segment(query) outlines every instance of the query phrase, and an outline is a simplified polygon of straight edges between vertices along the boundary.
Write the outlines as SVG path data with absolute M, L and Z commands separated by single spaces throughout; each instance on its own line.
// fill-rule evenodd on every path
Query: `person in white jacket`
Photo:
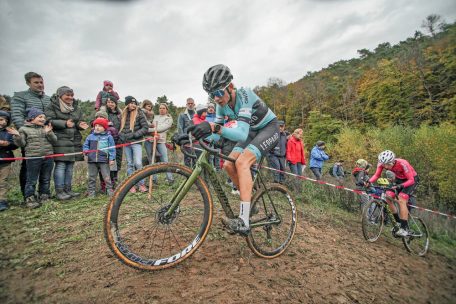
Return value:
M 167 136 L 167 131 L 172 127 L 173 121 L 172 117 L 168 113 L 168 105 L 165 103 L 161 103 L 159 106 L 159 115 L 155 115 L 152 123 L 153 127 L 148 130 L 151 132 L 157 131 L 158 135 L 157 144 L 156 146 L 158 154 L 159 154 L 160 162 L 168 162 L 168 157 L 166 144 Z M 173 183 L 173 178 L 171 173 L 167 173 L 168 182 Z M 154 176 L 154 182 L 157 183 L 156 176 Z

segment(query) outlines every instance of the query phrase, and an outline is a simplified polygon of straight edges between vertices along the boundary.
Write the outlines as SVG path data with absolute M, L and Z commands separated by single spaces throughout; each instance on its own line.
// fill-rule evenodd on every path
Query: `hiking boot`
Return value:
M 64 191 L 65 190 L 58 188 L 60 189 L 56 189 L 56 193 L 55 198 L 56 196 L 57 200 L 63 201 L 61 200 L 67 200 L 71 199 L 71 196 Z
M 143 184 L 139 186 L 139 191 L 143 193 L 149 192 L 148 191 L 147 187 Z
M 0 204 L 0 212 L 9 209 L 9 204 L 5 201 L 1 201 Z
M 136 193 L 137 191 L 135 186 L 131 187 L 133 188 L 130 188 L 129 192 L 132 193 Z
M 37 202 L 34 196 L 30 196 L 25 199 L 25 203 L 26 207 L 30 209 L 34 209 L 40 207 L 40 203 Z
M 64 192 L 70 196 L 72 198 L 77 197 L 81 195 L 81 193 L 77 192 L 73 192 L 71 188 L 72 187 L 66 186 L 64 188 Z
M 222 223 L 231 231 L 235 233 L 239 234 L 243 236 L 247 236 L 250 232 L 250 228 L 246 227 L 244 222 L 240 217 L 232 219 L 226 217 L 222 217 Z
M 406 229 L 400 228 L 395 234 L 396 236 L 401 237 L 407 237 L 408 235 L 408 231 Z
M 40 204 L 42 204 L 48 202 L 50 198 L 50 195 L 48 194 L 40 194 L 40 196 L 39 200 Z

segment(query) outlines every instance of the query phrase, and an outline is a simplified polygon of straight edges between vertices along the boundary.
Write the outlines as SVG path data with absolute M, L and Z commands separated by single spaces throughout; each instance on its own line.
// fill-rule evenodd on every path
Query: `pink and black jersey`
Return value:
M 412 186 L 415 182 L 415 177 L 417 174 L 413 167 L 409 163 L 407 160 L 401 159 L 396 158 L 394 166 L 389 170 L 395 173 L 397 179 L 407 180 L 403 184 L 404 187 Z M 383 164 L 378 164 L 377 169 L 374 175 L 370 178 L 369 182 L 372 183 L 376 181 L 380 177 L 383 170 L 385 168 Z

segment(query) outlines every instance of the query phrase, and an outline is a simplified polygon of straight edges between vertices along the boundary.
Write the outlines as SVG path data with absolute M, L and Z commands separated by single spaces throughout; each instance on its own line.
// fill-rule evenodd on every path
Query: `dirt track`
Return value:
M 228 236 L 220 227 L 219 214 L 215 214 L 214 223 L 211 233 L 197 253 L 175 268 L 153 273 L 140 272 L 125 266 L 114 258 L 104 242 L 101 229 L 88 234 L 86 240 L 68 245 L 56 252 L 55 261 L 50 260 L 49 265 L 34 269 L 33 262 L 45 256 L 30 257 L 26 265 L 13 269 L 6 266 L 0 274 L 0 302 L 7 303 L 237 303 L 436 303 L 454 303 L 456 296 L 455 262 L 431 253 L 424 259 L 407 254 L 401 242 L 383 239 L 374 244 L 369 244 L 362 239 L 359 222 L 347 229 L 348 223 L 335 224 L 329 220 L 318 220 L 300 216 L 298 228 L 293 243 L 285 254 L 278 259 L 270 260 L 260 259 L 253 255 L 241 237 Z M 27 243 L 15 243 L 16 247 L 26 250 Z M 53 237 L 45 237 L 47 243 L 55 241 L 56 231 Z M 20 236 L 21 230 L 14 233 Z

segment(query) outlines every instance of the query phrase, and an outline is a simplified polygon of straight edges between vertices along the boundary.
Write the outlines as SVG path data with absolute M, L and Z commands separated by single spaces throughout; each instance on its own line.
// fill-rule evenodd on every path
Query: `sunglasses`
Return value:
M 231 84 L 229 82 L 224 88 L 216 90 L 210 93 L 209 92 L 209 97 L 213 100 L 214 100 L 216 96 L 217 97 L 219 98 L 223 97 L 225 93 L 225 89 Z

